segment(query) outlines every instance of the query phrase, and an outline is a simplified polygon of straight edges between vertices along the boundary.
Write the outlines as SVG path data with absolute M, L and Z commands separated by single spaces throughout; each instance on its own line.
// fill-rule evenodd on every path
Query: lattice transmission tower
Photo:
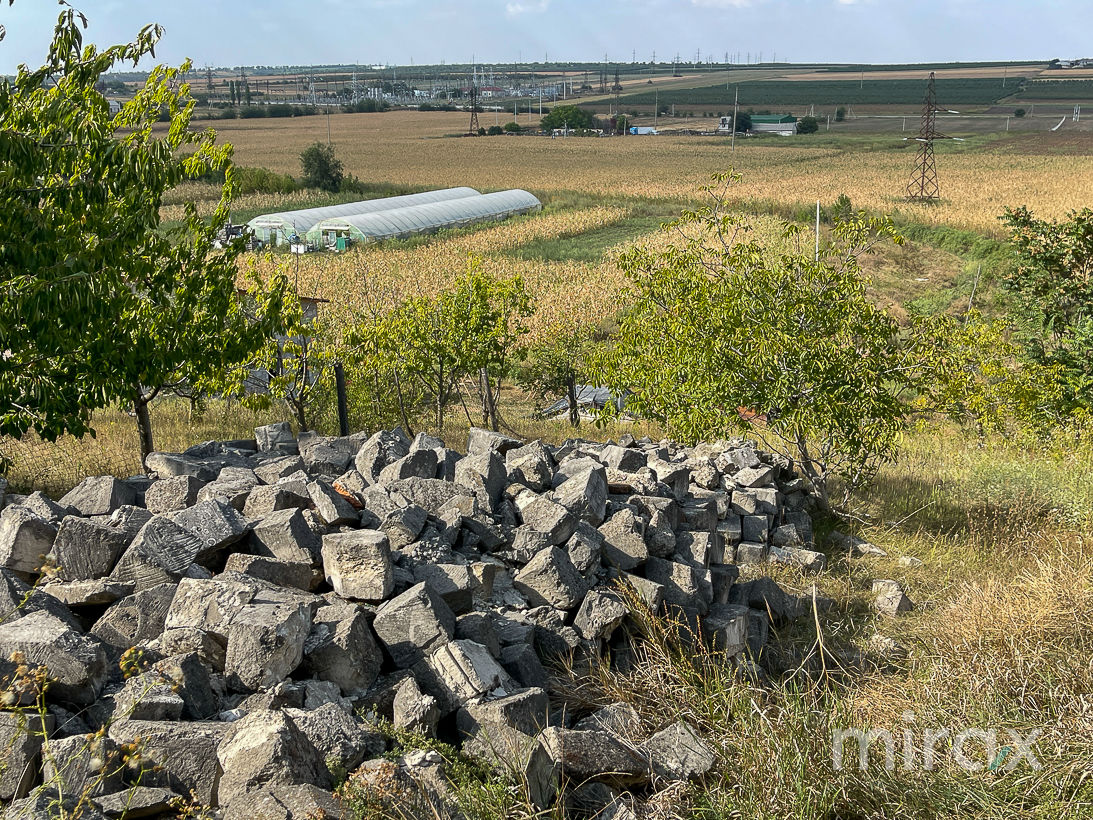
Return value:
M 479 135 L 478 104 L 478 84 L 476 66 L 472 71 L 471 96 L 471 106 L 470 121 L 468 135 L 475 136 Z
M 920 133 L 916 140 L 920 143 L 914 172 L 906 190 L 909 200 L 920 202 L 933 202 L 940 200 L 940 195 L 933 142 L 937 139 L 948 138 L 936 130 L 936 115 L 938 110 L 936 102 L 935 81 L 935 73 L 931 72 L 928 80 L 921 121 Z

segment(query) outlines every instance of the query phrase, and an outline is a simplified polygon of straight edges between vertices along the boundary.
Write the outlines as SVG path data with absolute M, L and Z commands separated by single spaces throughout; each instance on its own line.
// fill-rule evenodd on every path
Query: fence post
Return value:
M 340 436 L 349 436 L 349 429 L 346 386 L 343 367 L 340 362 L 335 362 L 334 367 L 334 372 L 336 385 L 338 416 L 339 422 Z

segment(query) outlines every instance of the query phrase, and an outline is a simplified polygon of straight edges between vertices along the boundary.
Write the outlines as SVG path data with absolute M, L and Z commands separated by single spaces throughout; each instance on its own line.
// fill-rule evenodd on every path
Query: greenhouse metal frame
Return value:
M 368 200 L 329 206 L 265 214 L 255 217 L 246 224 L 255 238 L 272 246 L 287 243 L 293 235 L 303 237 L 321 220 L 333 218 L 346 218 L 356 215 L 374 213 L 432 203 L 482 196 L 477 190 L 467 187 L 457 187 L 427 192 Z
M 332 245 L 340 239 L 356 243 L 367 243 L 465 226 L 487 221 L 501 220 L 515 215 L 539 211 L 543 205 L 535 196 L 524 190 L 512 189 L 493 193 L 417 205 L 410 207 L 325 219 L 315 224 L 307 234 L 309 244 Z

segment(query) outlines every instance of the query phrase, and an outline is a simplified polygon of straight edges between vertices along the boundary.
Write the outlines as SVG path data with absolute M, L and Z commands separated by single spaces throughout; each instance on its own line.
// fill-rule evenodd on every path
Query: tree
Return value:
M 748 238 L 748 219 L 726 208 L 726 188 L 740 178 L 731 172 L 717 175 L 706 191 L 714 197 L 713 204 L 685 214 L 674 226 L 684 232 L 683 242 L 660 252 L 636 247 L 619 258 L 633 290 L 633 308 L 623 315 L 613 347 L 598 360 L 602 382 L 617 392 L 631 390 L 627 409 L 663 423 L 671 434 L 690 441 L 746 430 L 793 459 L 827 503 L 836 476 L 848 492 L 869 478 L 892 454 L 905 421 L 901 394 L 910 388 L 910 355 L 901 343 L 899 324 L 869 300 L 857 257 L 884 238 L 900 242 L 890 222 L 861 215 L 833 226 L 833 239 L 814 260 L 811 247 L 777 253 Z M 801 227 L 786 223 L 783 230 L 792 248 Z
M 491 125 L 487 130 L 487 135 L 492 136 L 503 135 L 505 132 L 503 127 L 499 125 Z
M 797 133 L 802 134 L 809 134 L 817 132 L 819 129 L 819 124 L 816 118 L 811 116 L 806 116 L 797 121 Z
M 1017 118 L 1022 118 L 1026 116 L 1026 109 L 1022 108 L 1016 108 L 1013 115 Z
M 327 143 L 315 142 L 308 146 L 300 155 L 302 170 L 302 181 L 306 187 L 312 187 L 331 192 L 339 191 L 344 179 L 344 170 L 342 162 L 336 157 L 333 146 Z
M 846 115 L 846 108 L 842 106 L 836 107 L 835 118 L 834 118 L 836 122 L 844 122 Z
M 567 398 L 569 422 L 574 427 L 578 427 L 580 422 L 577 389 L 578 382 L 587 381 L 593 354 L 601 337 L 594 328 L 586 324 L 558 322 L 549 326 L 521 351 L 521 364 L 518 371 L 518 383 L 541 401 L 553 403 L 560 394 Z
M 738 112 L 734 122 L 734 128 L 737 133 L 745 133 L 751 129 L 752 125 L 752 121 L 751 114 L 747 112 Z
M 266 285 L 254 281 L 250 298 L 236 290 L 238 245 L 215 250 L 216 231 L 227 220 L 234 179 L 230 146 L 216 146 L 213 131 L 195 132 L 188 127 L 194 103 L 181 79 L 190 66 L 152 68 L 142 89 L 114 116 L 95 86 L 113 66 L 152 54 L 162 32 L 156 25 L 143 28 L 134 42 L 101 50 L 83 43 L 84 16 L 67 6 L 60 14 L 45 65 L 35 71 L 22 66 L 15 78 L 0 82 L 0 142 L 5 160 L 0 181 L 0 207 L 5 216 L 5 235 L 0 256 L 0 433 L 17 436 L 32 428 L 48 440 L 67 432 L 80 436 L 90 430 L 93 410 L 120 401 L 135 407 L 144 452 L 153 447 L 148 404 L 160 391 L 176 385 L 196 392 L 238 381 L 244 361 L 278 328 L 288 295 L 286 278 L 277 275 Z M 184 181 L 223 171 L 225 180 L 220 202 L 208 220 L 200 219 L 191 203 L 179 227 L 162 232 L 158 212 L 164 192 Z M 162 137 L 151 130 L 165 110 L 171 125 Z
M 571 130 L 580 130 L 595 129 L 596 121 L 592 113 L 575 105 L 558 105 L 542 118 L 540 126 L 541 130 L 548 131 L 555 129 L 567 128 Z
M 1027 208 L 1006 209 L 1001 219 L 1010 231 L 1017 264 L 1005 277 L 1004 285 L 1018 296 L 1017 313 L 1026 323 L 1029 350 L 1033 361 L 1058 367 L 1064 382 L 1063 410 L 1070 411 L 1078 408 L 1093 409 L 1093 208 L 1068 212 L 1066 219 L 1058 222 L 1038 219 Z
M 510 133 L 519 133 L 523 130 L 521 126 L 517 123 L 515 121 L 506 123 L 503 127 L 503 131 Z

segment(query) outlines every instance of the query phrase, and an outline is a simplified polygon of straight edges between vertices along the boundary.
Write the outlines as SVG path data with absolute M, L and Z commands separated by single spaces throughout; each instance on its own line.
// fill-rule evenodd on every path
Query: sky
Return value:
M 1062 59 L 1092 56 L 1093 0 L 462 0 L 233 0 L 73 0 L 91 23 L 84 40 L 102 46 L 130 41 L 143 24 L 157 22 L 166 29 L 155 60 L 174 65 L 189 57 L 196 66 L 371 64 L 503 63 L 568 60 L 621 62 L 696 58 L 751 60 L 806 62 L 881 63 Z M 42 63 L 60 7 L 52 0 L 0 0 L 0 22 L 8 31 L 0 46 L 0 73 L 12 73 L 21 62 L 36 67 Z

